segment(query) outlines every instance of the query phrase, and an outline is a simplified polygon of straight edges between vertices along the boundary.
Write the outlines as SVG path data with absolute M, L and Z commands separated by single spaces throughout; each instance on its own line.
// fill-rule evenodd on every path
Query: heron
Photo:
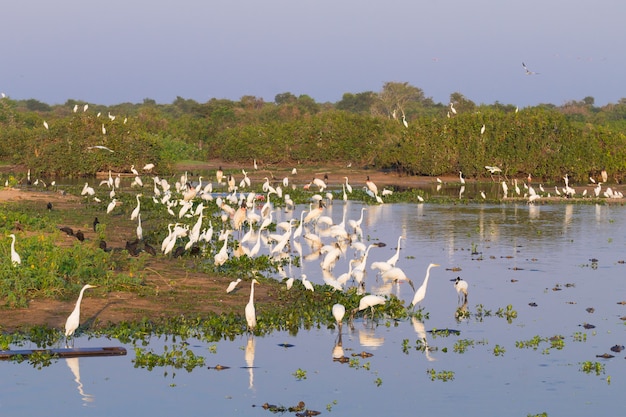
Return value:
M 239 278 L 235 281 L 231 281 L 228 286 L 226 290 L 226 293 L 229 293 L 233 291 L 236 287 L 242 280 L 243 279 Z
M 15 249 L 15 246 L 16 238 L 14 234 L 10 234 L 11 239 L 12 237 L 11 250 L 11 256 L 12 266 L 16 266 L 21 264 L 21 258 L 20 256 Z
M 386 299 L 382 296 L 369 294 L 361 298 L 359 302 L 359 306 L 352 310 L 351 317 L 353 317 L 356 312 L 364 310 L 370 307 L 372 314 L 372 318 L 374 313 L 374 306 L 381 305 L 385 303 Z
M 332 313 L 338 325 L 340 331 L 341 333 L 342 321 L 346 310 L 344 305 L 337 303 L 332 306 Z
M 251 283 L 251 288 L 249 301 L 245 308 L 245 316 L 249 331 L 253 331 L 257 324 L 256 317 L 254 302 L 254 284 L 261 284 L 254 278 Z
M 427 269 L 425 278 L 421 286 L 417 290 L 411 303 L 411 307 L 413 307 L 419 303 L 425 298 L 430 272 L 431 268 L 441 266 L 438 264 L 430 263 Z
M 81 303 L 85 290 L 92 288 L 97 288 L 93 285 L 87 284 L 82 287 L 74 309 L 67 319 L 65 325 L 65 330 L 66 344 L 68 338 L 72 336 L 79 325 L 80 319 L 80 309 Z

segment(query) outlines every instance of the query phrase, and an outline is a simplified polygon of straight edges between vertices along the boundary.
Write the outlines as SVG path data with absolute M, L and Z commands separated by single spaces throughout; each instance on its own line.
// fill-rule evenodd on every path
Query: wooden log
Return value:
M 62 358 L 101 356 L 122 356 L 127 354 L 127 350 L 122 347 L 89 347 L 85 348 L 68 348 L 46 349 L 5 350 L 0 350 L 0 360 L 7 360 L 19 355 L 20 356 L 27 357 L 34 354 L 47 354 Z

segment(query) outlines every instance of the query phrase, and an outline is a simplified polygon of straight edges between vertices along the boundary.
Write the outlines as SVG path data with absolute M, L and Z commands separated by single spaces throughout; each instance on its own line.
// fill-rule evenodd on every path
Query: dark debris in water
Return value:
M 618 353 L 625 349 L 626 348 L 622 345 L 615 345 L 609 349 L 614 352 L 618 352 Z
M 333 361 L 336 362 L 344 363 L 348 363 L 350 360 L 349 358 L 345 356 L 343 356 L 339 357 L 333 358 Z
M 533 307 L 537 307 L 538 305 L 537 303 L 533 302 L 532 302 L 528 304 L 529 306 Z
M 446 271 L 449 271 L 458 272 L 462 270 L 460 267 L 454 267 L 452 268 L 446 268 Z
M 508 269 L 515 271 L 520 271 L 525 269 L 523 268 L 517 267 L 513 267 Z
M 617 304 L 626 305 L 626 301 L 619 301 L 621 302 L 617 302 Z
M 615 356 L 607 353 L 603 353 L 605 354 L 597 355 L 595 356 L 599 358 L 609 359 L 614 357 Z
M 212 369 L 220 371 L 222 370 L 231 369 L 229 368 L 231 367 L 227 366 L 220 365 L 219 364 L 213 367 L 210 366 L 206 369 Z
M 438 335 L 445 335 L 443 336 L 450 335 L 460 335 L 461 332 L 459 330 L 451 329 L 432 329 L 434 330 L 429 330 L 426 332 Z
M 590 313 L 590 314 L 595 312 L 595 309 L 592 307 L 590 307 L 585 310 L 589 313 Z
M 285 348 L 290 348 L 295 346 L 295 345 L 287 343 L 279 343 L 278 346 Z
M 583 328 L 588 329 L 593 329 L 597 326 L 588 323 L 584 323 L 582 326 Z

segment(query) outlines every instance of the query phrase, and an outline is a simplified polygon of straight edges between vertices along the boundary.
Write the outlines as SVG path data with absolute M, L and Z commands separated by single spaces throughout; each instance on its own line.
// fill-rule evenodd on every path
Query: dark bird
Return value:
M 59 230 L 64 232 L 68 235 L 70 236 L 74 236 L 74 234 L 73 229 L 67 226 L 62 226 L 64 227 L 60 227 Z
M 93 229 L 95 233 L 97 230 L 97 225 L 100 223 L 97 217 L 96 216 L 93 222 Z
M 127 241 L 125 247 L 125 248 L 131 256 L 138 256 L 140 252 L 138 245 L 139 242 L 140 241 L 136 240 L 132 242 Z
M 110 252 L 112 250 L 109 248 L 107 248 L 107 244 L 106 241 L 102 240 L 100 240 L 99 244 L 99 248 L 106 252 Z
M 173 252 L 173 258 L 177 258 L 182 256 L 185 252 L 186 251 L 184 247 L 185 246 L 179 246 L 175 248 Z
M 150 254 L 151 255 L 156 256 L 156 252 L 155 248 L 147 243 L 144 242 L 144 251 Z
M 15 221 L 14 224 L 14 229 L 18 231 L 22 231 L 24 230 L 22 225 L 19 221 Z
M 76 238 L 80 241 L 83 242 L 85 238 L 83 232 L 79 230 L 75 233 Z
M 48 202 L 47 204 L 47 208 L 50 212 L 52 210 L 53 206 L 51 202 Z

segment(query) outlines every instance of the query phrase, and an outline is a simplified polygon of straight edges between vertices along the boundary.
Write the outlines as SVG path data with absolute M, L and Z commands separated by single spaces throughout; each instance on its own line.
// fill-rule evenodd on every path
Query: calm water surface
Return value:
M 621 317 L 626 316 L 626 306 L 618 303 L 626 298 L 626 209 L 618 206 L 570 205 L 460 205 L 401 204 L 368 206 L 361 225 L 364 243 L 384 242 L 387 246 L 370 249 L 365 283 L 367 291 L 396 294 L 408 304 L 414 295 L 408 284 L 385 284 L 368 265 L 394 255 L 398 236 L 404 235 L 398 264 L 419 287 L 430 262 L 442 264 L 432 270 L 426 298 L 421 304 L 428 316 L 423 323 L 413 320 L 398 322 L 359 320 L 343 326 L 341 345 L 346 356 L 366 351 L 374 356 L 343 364 L 333 361 L 333 350 L 337 349 L 338 331 L 329 329 L 301 330 L 295 337 L 282 332 L 263 337 L 247 337 L 211 344 L 189 339 L 191 350 L 205 357 L 208 366 L 230 366 L 226 371 L 198 368 L 191 372 L 160 367 L 152 371 L 133 368 L 133 345 L 127 357 L 62 359 L 38 371 L 26 363 L 1 362 L 0 411 L 3 415 L 148 415 L 272 415 L 260 406 L 265 402 L 289 407 L 303 400 L 307 407 L 327 415 L 461 415 L 468 416 L 501 415 L 523 416 L 544 412 L 551 416 L 621 415 L 625 408 L 626 352 L 611 352 L 611 346 L 626 344 L 626 331 Z M 459 306 L 452 280 L 459 275 L 469 283 L 468 318 L 458 321 L 454 317 Z M 314 283 L 323 283 L 319 258 L 284 271 L 297 278 L 304 272 Z M 550 348 L 550 342 L 542 341 L 536 350 L 516 347 L 516 342 L 563 335 L 564 349 Z M 349 247 L 331 272 L 335 277 L 348 270 L 348 261 L 356 255 Z M 116 340 L 82 338 L 76 340 L 77 346 L 119 346 Z M 600 362 L 605 370 L 599 375 L 581 371 L 582 361 Z M 327 213 L 338 224 L 344 215 L 344 203 L 335 202 Z M 347 203 L 345 219 L 359 219 L 362 205 Z M 518 313 L 510 323 L 494 313 L 509 306 Z M 148 347 L 158 354 L 172 341 L 153 339 Z M 436 336 L 423 330 L 446 329 L 460 330 L 460 335 Z M 429 370 L 454 376 L 451 381 L 431 380 Z M 276 212 L 279 221 L 300 215 L 301 206 L 292 213 Z M 454 352 L 461 340 L 470 345 L 464 353 Z M 415 349 L 424 336 L 431 351 Z M 298 380 L 293 374 L 299 369 L 306 371 L 306 379 Z M 610 360 L 595 357 L 605 353 L 616 355 Z M 302 244 L 303 257 L 311 253 L 309 246 Z M 582 327 L 585 322 L 597 326 L 591 330 Z M 261 321 L 263 310 L 257 306 L 257 315 Z M 295 345 L 290 348 L 280 347 L 281 342 Z M 481 317 L 481 310 L 492 313 Z

